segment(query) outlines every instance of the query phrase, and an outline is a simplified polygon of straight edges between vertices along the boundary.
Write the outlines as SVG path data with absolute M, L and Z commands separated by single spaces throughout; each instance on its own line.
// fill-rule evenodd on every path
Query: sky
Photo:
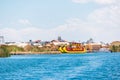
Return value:
M 49 41 L 55 39 L 59 36 L 61 36 L 63 40 L 72 41 L 79 41 L 81 42 L 86 41 L 91 38 L 96 42 L 100 42 L 100 41 L 104 42 L 109 43 L 113 41 L 120 41 L 120 14 L 120 0 L 0 0 L 0 35 L 4 36 L 6 42 L 7 41 L 16 41 L 14 42 L 23 41 L 36 40 Z

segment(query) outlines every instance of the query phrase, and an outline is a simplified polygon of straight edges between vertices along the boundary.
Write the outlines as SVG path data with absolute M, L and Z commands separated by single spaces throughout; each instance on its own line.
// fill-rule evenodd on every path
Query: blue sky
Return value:
M 120 38 L 118 35 L 120 31 L 119 24 L 120 26 L 120 15 L 119 17 L 120 11 L 120 1 L 118 0 L 0 0 L 0 34 L 4 36 L 6 41 L 27 41 L 31 39 L 34 40 L 39 40 L 37 39 L 44 40 L 48 40 L 57 39 L 58 36 L 60 36 L 64 39 L 70 41 L 85 41 L 89 39 L 89 38 L 93 38 L 96 41 L 110 42 L 116 40 L 120 40 Z

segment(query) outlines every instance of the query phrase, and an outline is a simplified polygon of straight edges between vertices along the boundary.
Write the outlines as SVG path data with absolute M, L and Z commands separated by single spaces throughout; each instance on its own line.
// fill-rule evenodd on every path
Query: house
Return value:
M 52 40 L 51 43 L 55 45 L 56 46 L 65 45 L 69 45 L 69 42 L 65 41 Z
M 99 51 L 100 48 L 102 48 L 102 44 L 100 43 L 87 43 L 89 44 L 84 44 L 85 47 L 88 52 L 94 52 Z
M 13 45 L 24 48 L 27 44 L 28 46 L 28 43 L 26 42 L 7 42 L 5 43 L 9 46 Z

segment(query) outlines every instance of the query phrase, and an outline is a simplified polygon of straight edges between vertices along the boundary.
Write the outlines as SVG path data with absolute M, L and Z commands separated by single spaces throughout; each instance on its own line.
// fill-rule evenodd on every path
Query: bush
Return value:
M 9 57 L 10 55 L 8 49 L 7 50 L 6 46 L 0 46 L 0 57 Z

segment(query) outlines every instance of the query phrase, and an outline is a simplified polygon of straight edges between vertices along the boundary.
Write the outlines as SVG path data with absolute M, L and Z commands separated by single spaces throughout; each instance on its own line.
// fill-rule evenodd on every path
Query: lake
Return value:
M 88 53 L 84 54 L 53 54 L 29 55 L 12 55 L 11 57 L 5 58 L 0 58 L 0 80 L 120 80 L 120 53 Z

